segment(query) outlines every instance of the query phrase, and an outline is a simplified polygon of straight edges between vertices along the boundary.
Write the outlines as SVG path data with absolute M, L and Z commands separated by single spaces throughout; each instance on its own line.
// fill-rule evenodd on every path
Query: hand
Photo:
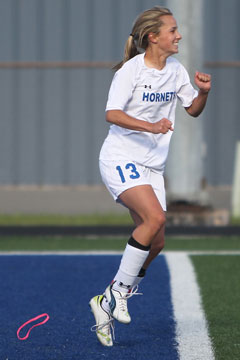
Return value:
M 208 93 L 210 91 L 211 87 L 211 75 L 203 73 L 196 71 L 194 80 L 195 82 L 195 83 L 201 92 L 202 91 L 204 93 Z
M 165 118 L 162 118 L 161 120 L 157 122 L 152 124 L 152 130 L 151 132 L 155 134 L 160 134 L 158 133 L 166 134 L 169 130 L 173 131 L 174 129 L 171 121 Z

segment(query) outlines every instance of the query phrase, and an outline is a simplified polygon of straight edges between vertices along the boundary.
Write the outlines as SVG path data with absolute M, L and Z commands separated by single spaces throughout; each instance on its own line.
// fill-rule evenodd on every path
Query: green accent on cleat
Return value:
M 110 313 L 109 313 L 102 308 L 101 304 L 104 297 L 104 295 L 97 295 L 90 300 L 89 305 L 94 316 L 96 323 L 96 325 L 92 326 L 91 331 L 94 331 L 102 345 L 107 346 L 113 346 L 114 331 L 114 327 L 113 323 L 114 321 Z

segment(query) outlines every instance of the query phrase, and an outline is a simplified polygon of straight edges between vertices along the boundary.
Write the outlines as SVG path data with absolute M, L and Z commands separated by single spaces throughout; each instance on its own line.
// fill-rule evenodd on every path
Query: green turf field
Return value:
M 208 322 L 210 335 L 214 346 L 215 352 L 216 360 L 240 360 L 240 313 L 239 309 L 240 299 L 240 284 L 239 280 L 240 268 L 240 237 L 183 237 L 179 238 L 167 237 L 166 242 L 165 251 L 200 251 L 201 255 L 190 255 L 194 266 L 201 291 L 203 304 Z M 34 237 L 6 236 L 0 238 L 0 251 L 4 252 L 13 251 L 57 251 L 61 250 L 65 251 L 114 250 L 121 251 L 124 249 L 127 239 L 122 237 L 74 237 L 66 236 L 44 237 L 36 236 Z M 224 251 L 230 251 L 232 255 L 222 255 Z M 207 252 L 220 252 L 217 254 L 207 254 Z
M 209 326 L 210 335 L 214 345 L 216 360 L 239 360 L 240 358 L 240 309 L 240 284 L 239 280 L 240 268 L 240 256 L 191 256 L 195 268 L 202 295 L 202 299 L 205 312 Z

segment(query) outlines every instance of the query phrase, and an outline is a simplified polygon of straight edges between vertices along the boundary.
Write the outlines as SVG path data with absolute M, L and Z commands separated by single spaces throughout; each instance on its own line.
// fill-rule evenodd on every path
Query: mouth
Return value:
M 178 42 L 174 42 L 173 45 L 176 51 L 178 51 L 179 42 L 178 44 Z

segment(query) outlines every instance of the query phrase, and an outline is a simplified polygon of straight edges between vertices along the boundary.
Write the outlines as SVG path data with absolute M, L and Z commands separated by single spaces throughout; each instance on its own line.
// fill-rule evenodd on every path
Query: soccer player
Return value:
M 110 88 L 106 109 L 106 120 L 111 124 L 109 132 L 100 152 L 100 170 L 103 181 L 115 200 L 128 208 L 136 226 L 125 248 L 117 274 L 113 275 L 113 281 L 106 289 L 103 295 L 97 295 L 90 300 L 90 306 L 96 321 L 94 329 L 100 342 L 106 346 L 113 346 L 113 323 L 114 319 L 126 324 L 131 321 L 127 306 L 127 300 L 136 293 L 136 287 L 144 276 L 149 265 L 164 247 L 165 214 L 166 205 L 163 175 L 172 133 L 174 129 L 176 103 L 179 99 L 182 105 L 191 116 L 197 117 L 204 109 L 211 86 L 211 76 L 200 72 L 195 73 L 194 81 L 199 91 L 194 89 L 190 82 L 188 74 L 183 65 L 171 55 L 178 53 L 178 46 L 181 38 L 176 21 L 169 9 L 156 6 L 139 15 L 126 42 L 124 60 L 116 66 L 116 72 Z

